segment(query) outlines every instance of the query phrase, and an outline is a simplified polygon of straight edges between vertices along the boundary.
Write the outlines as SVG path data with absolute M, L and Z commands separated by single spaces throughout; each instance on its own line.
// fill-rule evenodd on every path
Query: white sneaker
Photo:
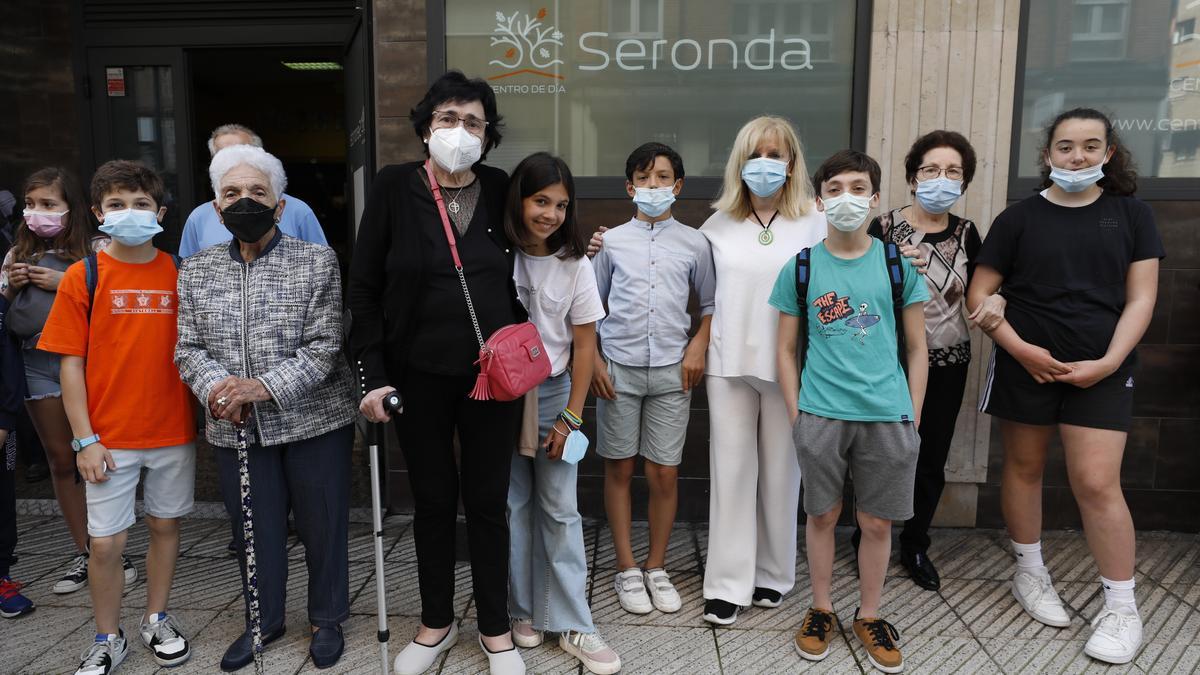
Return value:
M 512 625 L 512 637 L 514 644 L 522 648 L 535 648 L 541 645 L 544 640 L 544 632 L 533 628 L 533 623 L 531 619 L 514 619 Z
M 1033 618 L 1044 624 L 1055 627 L 1066 627 L 1070 625 L 1070 619 L 1052 583 L 1051 577 L 1045 567 L 1037 568 L 1018 568 L 1012 582 L 1012 590 L 1013 594 L 1025 611 Z
M 647 592 L 645 583 L 640 568 L 631 568 L 616 574 L 614 585 L 621 606 L 628 612 L 635 614 L 648 614 L 654 607 Z
M 650 598 L 655 608 L 664 613 L 673 613 L 681 609 L 681 598 L 671 582 L 668 574 L 661 568 L 648 570 L 643 573 L 644 586 L 649 592 Z
M 130 559 L 126 556 L 122 556 L 124 580 L 126 588 L 136 582 L 138 575 L 136 567 Z
M 81 656 L 82 660 L 74 675 L 108 675 L 113 672 L 126 657 L 128 650 L 128 644 L 123 633 L 116 635 L 108 635 L 104 641 L 96 640 Z
M 429 669 L 433 665 L 440 654 L 450 649 L 456 642 L 458 635 L 458 628 L 456 623 L 452 623 L 450 629 L 438 644 L 433 646 L 422 645 L 414 641 L 409 643 L 395 658 L 393 666 L 396 675 L 419 675 Z
M 188 641 L 183 635 L 175 618 L 169 614 L 163 613 L 150 618 L 157 619 L 142 624 L 140 628 L 140 636 L 146 647 L 150 649 L 156 662 L 162 667 L 169 667 L 181 664 L 190 658 L 190 649 Z
M 1136 613 L 1128 614 L 1123 611 L 1104 608 L 1092 621 L 1093 632 L 1087 641 L 1084 648 L 1085 654 L 1104 662 L 1115 664 L 1127 664 L 1134 658 L 1141 644 L 1143 631 L 1141 619 Z
M 482 634 L 479 638 L 479 645 L 487 657 L 489 665 L 489 675 L 525 675 L 526 671 L 525 664 L 516 647 L 496 652 L 490 651 L 482 641 Z
M 577 658 L 588 671 L 596 675 L 610 675 L 618 672 L 621 667 L 621 661 L 616 652 L 608 646 L 598 632 L 586 633 L 568 631 L 559 636 L 559 647 Z

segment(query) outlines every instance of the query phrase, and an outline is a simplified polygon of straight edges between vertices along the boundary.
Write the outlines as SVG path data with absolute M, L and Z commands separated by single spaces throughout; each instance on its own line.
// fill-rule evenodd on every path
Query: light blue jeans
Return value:
M 577 506 L 577 466 L 560 460 L 550 460 L 539 444 L 536 458 L 515 455 L 512 463 L 507 508 L 510 531 L 510 564 L 509 613 L 513 619 L 532 619 L 534 629 L 555 632 L 575 631 L 589 633 L 595 631 L 587 601 L 588 573 L 581 518 Z M 545 439 L 560 412 L 567 406 L 571 384 L 569 372 L 545 381 L 538 389 L 539 421 L 539 439 Z

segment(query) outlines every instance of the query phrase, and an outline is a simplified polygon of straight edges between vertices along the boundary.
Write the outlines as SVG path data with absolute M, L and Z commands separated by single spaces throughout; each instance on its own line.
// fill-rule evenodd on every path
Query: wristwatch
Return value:
M 100 441 L 100 434 L 92 434 L 94 435 L 81 439 L 73 439 L 71 442 L 72 449 L 77 453 L 81 451 L 85 448 Z

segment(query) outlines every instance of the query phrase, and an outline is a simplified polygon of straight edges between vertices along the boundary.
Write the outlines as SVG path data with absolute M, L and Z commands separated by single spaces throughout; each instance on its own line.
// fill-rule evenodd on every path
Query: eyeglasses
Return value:
M 963 171 L 961 167 L 950 167 L 943 170 L 939 167 L 930 165 L 918 167 L 916 174 L 918 181 L 925 181 L 934 179 L 944 174 L 946 178 L 957 181 L 963 179 L 964 175 Z
M 446 111 L 433 111 L 432 126 L 435 128 L 452 128 L 461 122 L 466 130 L 470 133 L 477 135 L 483 134 L 489 123 L 474 116 L 469 116 L 461 117 L 454 112 Z

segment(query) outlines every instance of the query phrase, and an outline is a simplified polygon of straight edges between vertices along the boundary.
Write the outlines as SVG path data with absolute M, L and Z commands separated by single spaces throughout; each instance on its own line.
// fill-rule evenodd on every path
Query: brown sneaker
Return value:
M 856 609 L 853 631 L 866 650 L 869 660 L 874 667 L 886 673 L 899 673 L 903 671 L 903 658 L 899 649 L 896 645 L 900 635 L 893 625 L 883 619 L 875 618 L 859 618 Z
M 834 625 L 840 627 L 837 617 L 833 613 L 811 607 L 806 614 L 800 630 L 796 634 L 794 640 L 794 646 L 799 655 L 806 660 L 815 661 L 821 661 L 828 655 L 830 644 L 834 636 Z

